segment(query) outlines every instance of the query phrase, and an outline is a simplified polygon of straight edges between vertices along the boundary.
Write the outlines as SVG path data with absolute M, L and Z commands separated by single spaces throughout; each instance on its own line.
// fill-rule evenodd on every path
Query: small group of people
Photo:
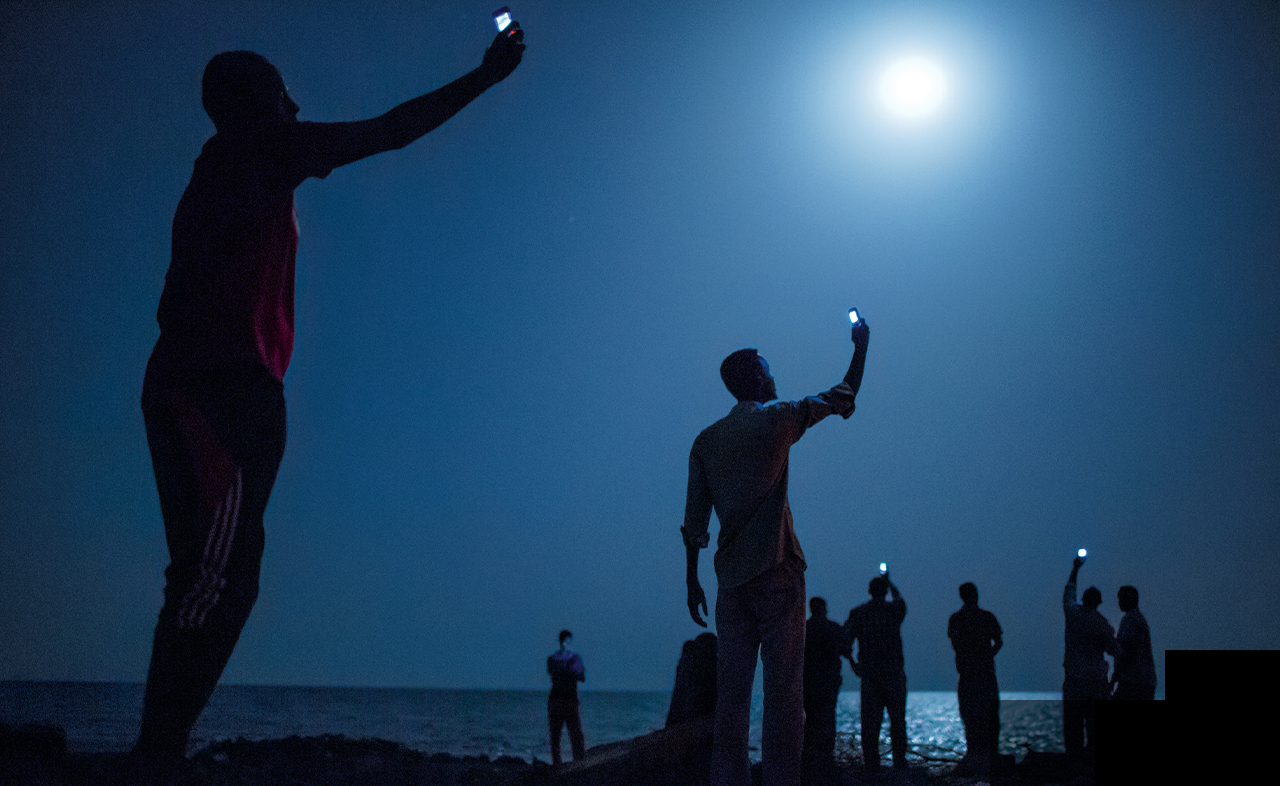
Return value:
M 827 602 L 821 597 L 810 598 L 811 616 L 806 627 L 804 676 L 805 732 L 802 760 L 812 767 L 831 763 L 836 737 L 835 711 L 841 680 L 841 657 L 847 660 L 860 681 L 861 749 L 864 766 L 872 771 L 880 767 L 879 737 L 883 717 L 888 714 L 893 767 L 906 768 L 907 738 L 906 715 L 907 682 L 901 632 L 907 609 L 905 601 L 887 572 L 873 578 L 868 585 L 869 600 L 851 610 L 843 627 L 827 617 Z M 964 605 L 948 619 L 948 635 L 954 649 L 959 679 L 958 698 L 968 746 L 964 766 L 975 771 L 988 771 L 995 752 L 999 728 L 998 693 L 993 655 L 1003 646 L 1002 631 L 994 615 L 978 606 L 977 587 L 968 581 L 958 589 Z
M 1096 729 L 1096 702 L 1109 699 L 1126 700 L 1153 700 L 1156 687 L 1156 676 L 1148 623 L 1138 606 L 1139 594 L 1134 586 L 1122 586 L 1117 593 L 1119 607 L 1124 613 L 1118 633 L 1097 609 L 1102 602 L 1102 592 L 1095 586 L 1087 587 L 1077 603 L 1077 577 L 1086 559 L 1079 555 L 1074 561 L 1062 598 L 1065 623 L 1063 702 L 1063 742 L 1068 756 L 1075 761 L 1092 760 Z M 1114 667 L 1108 680 L 1107 653 L 1114 658 Z
M 765 786 L 798 786 L 805 760 L 830 760 L 835 742 L 835 707 L 840 685 L 840 657 L 845 657 L 861 680 L 862 751 L 864 767 L 880 767 L 879 732 L 885 712 L 889 715 L 893 766 L 906 767 L 906 683 L 900 630 L 907 606 L 886 572 L 870 580 L 870 600 L 852 610 L 843 627 L 828 619 L 825 599 L 810 599 L 811 619 L 804 621 L 806 561 L 796 536 L 788 500 L 789 449 L 810 427 L 834 413 L 850 418 L 861 385 L 869 337 L 867 322 L 858 317 L 852 326 L 853 356 L 843 379 L 830 390 L 796 401 L 776 401 L 776 385 L 767 363 L 754 348 L 728 355 L 719 367 L 722 381 L 738 402 L 728 414 L 699 433 L 690 452 L 685 518 L 681 531 L 686 551 L 687 608 L 694 623 L 706 628 L 707 599 L 698 575 L 699 551 L 709 545 L 709 520 L 714 510 L 720 525 L 714 562 L 718 585 L 715 619 L 719 635 L 711 781 L 714 786 L 741 786 L 750 783 L 748 740 L 751 693 L 757 657 L 764 663 L 762 775 Z M 1093 739 L 1093 701 L 1109 698 L 1154 698 L 1155 676 L 1148 626 L 1137 607 L 1138 591 L 1129 586 L 1120 589 L 1120 606 L 1126 613 L 1118 637 L 1097 609 L 1102 594 L 1095 588 L 1086 589 L 1083 605 L 1075 603 L 1075 580 L 1083 559 L 1078 557 L 1064 593 L 1066 647 L 1063 714 L 1065 747 L 1073 760 L 1087 756 L 1084 738 Z M 996 755 L 999 732 L 999 692 L 993 659 L 1004 643 L 996 616 L 978 606 L 978 588 L 968 581 L 959 588 L 963 606 L 949 618 L 948 634 L 955 652 L 960 712 L 966 735 L 966 767 L 989 773 Z M 1104 652 L 1116 657 L 1116 671 L 1109 682 Z

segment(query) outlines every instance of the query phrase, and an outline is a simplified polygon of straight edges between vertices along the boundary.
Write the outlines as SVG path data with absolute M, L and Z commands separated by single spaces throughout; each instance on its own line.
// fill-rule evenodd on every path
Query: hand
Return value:
M 1073 570 L 1077 570 L 1085 563 L 1085 558 L 1083 558 L 1078 556 L 1073 559 Z
M 699 613 L 698 609 L 701 608 L 701 614 L 708 614 L 707 603 L 705 594 L 698 580 L 695 578 L 688 581 L 687 586 L 687 601 L 690 614 L 693 621 L 702 627 L 706 628 L 707 624 Z
M 510 29 L 498 33 L 493 42 L 486 50 L 481 67 L 493 85 L 501 81 L 514 71 L 521 61 L 526 46 L 523 42 L 524 34 L 518 22 L 513 22 Z
M 869 329 L 864 318 L 860 320 L 852 326 L 851 333 L 852 340 L 856 347 L 865 349 L 868 343 L 869 335 Z

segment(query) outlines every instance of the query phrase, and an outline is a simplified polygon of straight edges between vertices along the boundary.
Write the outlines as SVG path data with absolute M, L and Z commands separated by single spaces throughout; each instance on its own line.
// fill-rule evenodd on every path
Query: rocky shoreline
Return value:
M 351 739 L 338 734 L 256 741 L 242 739 L 218 742 L 192 755 L 178 783 L 182 786 L 703 786 L 709 782 L 709 723 L 694 721 L 637 738 L 588 749 L 585 759 L 555 768 L 546 763 L 505 756 L 495 758 L 426 754 L 383 739 Z M 9 786 L 114 786 L 120 784 L 124 753 L 79 754 L 67 751 L 62 729 L 48 726 L 0 726 L 0 785 Z M 807 773 L 809 786 L 859 786 L 875 784 L 910 784 L 914 786 L 968 786 L 985 782 L 1021 786 L 1055 784 L 1092 785 L 1093 777 L 1070 771 L 1061 754 L 1030 753 L 1020 762 L 1005 761 L 1005 770 L 988 779 L 962 774 L 954 762 L 927 762 L 902 771 L 885 768 L 871 775 L 852 762 L 838 762 L 826 769 Z

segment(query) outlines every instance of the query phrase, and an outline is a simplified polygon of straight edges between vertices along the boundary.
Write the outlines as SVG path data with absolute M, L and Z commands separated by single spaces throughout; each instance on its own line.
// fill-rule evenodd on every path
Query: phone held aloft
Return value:
M 493 19 L 498 31 L 501 32 L 507 31 L 509 36 L 514 30 L 509 31 L 514 21 L 509 7 L 504 6 L 493 13 Z

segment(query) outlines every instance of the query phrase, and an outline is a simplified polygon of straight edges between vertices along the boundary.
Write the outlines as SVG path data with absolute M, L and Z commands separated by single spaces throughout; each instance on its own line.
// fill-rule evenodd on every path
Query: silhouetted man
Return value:
M 950 616 L 948 626 L 948 636 L 955 653 L 955 662 L 959 678 L 957 691 L 959 711 L 966 735 L 966 752 L 962 768 L 987 776 L 996 757 L 1000 726 L 999 709 L 999 692 L 993 656 L 1002 648 L 1002 630 L 994 614 L 978 607 L 978 590 L 973 583 L 967 582 L 959 586 L 959 594 L 963 602 L 962 608 Z
M 762 735 L 762 767 L 765 786 L 798 785 L 804 728 L 803 677 L 805 622 L 804 557 L 795 534 L 787 496 L 789 447 L 811 426 L 829 415 L 851 416 L 863 374 L 869 331 L 863 320 L 851 328 L 855 351 L 843 381 L 824 393 L 793 402 L 764 403 L 776 398 L 776 387 L 765 360 L 753 349 L 739 350 L 726 357 L 720 369 L 723 382 L 738 401 L 729 414 L 700 433 L 690 453 L 685 525 L 681 529 L 686 549 L 687 606 L 694 622 L 705 627 L 699 608 L 706 613 L 706 598 L 697 575 L 699 550 L 709 544 L 709 519 L 713 508 L 720 524 L 714 563 L 719 584 L 715 615 L 718 633 L 717 700 L 713 737 L 712 782 L 715 786 L 744 786 L 750 783 L 748 740 L 752 685 L 757 657 L 764 663 L 764 713 Z
M 1069 758 L 1078 762 L 1092 756 L 1095 739 L 1095 702 L 1109 698 L 1108 666 L 1103 653 L 1118 656 L 1119 651 L 1112 626 L 1097 609 L 1102 600 L 1100 591 L 1091 585 L 1081 596 L 1082 603 L 1077 603 L 1077 575 L 1085 559 L 1076 557 L 1063 594 L 1063 607 L 1065 619 L 1065 639 L 1063 700 L 1064 746 Z
M 851 649 L 842 625 L 828 618 L 828 607 L 824 598 L 815 596 L 809 602 L 811 615 L 806 625 L 804 657 L 804 706 L 805 712 L 804 761 L 816 763 L 830 763 L 834 753 L 836 733 L 836 709 L 841 683 L 842 656 L 851 658 Z
M 1127 585 L 1119 588 L 1118 597 L 1119 608 L 1124 612 L 1116 637 L 1121 653 L 1116 657 L 1112 680 L 1115 686 L 1112 698 L 1122 700 L 1154 700 L 1156 685 L 1156 675 L 1148 624 L 1138 607 L 1139 593 L 1135 587 Z
M 573 634 L 568 630 L 561 630 L 559 636 L 559 650 L 547 657 L 547 672 L 551 677 L 552 685 L 548 700 L 548 715 L 552 760 L 553 764 L 558 765 L 562 762 L 561 753 L 561 729 L 567 725 L 574 760 L 581 759 L 585 749 L 580 717 L 577 683 L 585 680 L 584 666 L 580 656 L 569 649 Z
M 905 716 L 907 688 L 900 628 L 907 611 L 905 602 L 887 573 L 872 579 L 867 587 L 871 600 L 851 610 L 844 628 L 851 644 L 857 642 L 857 660 L 850 664 L 861 680 L 860 690 L 861 742 L 864 766 L 873 771 L 880 767 L 879 735 L 884 714 L 888 713 L 891 745 L 894 769 L 907 768 L 906 754 L 908 745 Z M 886 594 L 891 595 L 893 599 L 886 601 Z
M 308 177 L 324 178 L 335 168 L 387 150 L 401 148 L 440 125 L 516 68 L 524 50 L 521 30 L 498 34 L 478 68 L 437 90 L 401 104 L 378 118 L 344 123 L 301 122 L 279 71 L 260 55 L 247 51 L 223 52 L 207 63 L 202 82 L 202 102 L 217 131 L 204 145 L 173 219 L 171 260 L 157 314 L 161 332 L 145 371 L 142 406 L 171 559 L 148 672 L 141 731 L 129 765 L 132 782 L 172 781 L 185 752 L 190 730 L 216 685 L 257 596 L 264 539 L 263 516 L 286 442 L 283 380 L 293 349 L 294 272 L 298 237 L 292 192 Z

